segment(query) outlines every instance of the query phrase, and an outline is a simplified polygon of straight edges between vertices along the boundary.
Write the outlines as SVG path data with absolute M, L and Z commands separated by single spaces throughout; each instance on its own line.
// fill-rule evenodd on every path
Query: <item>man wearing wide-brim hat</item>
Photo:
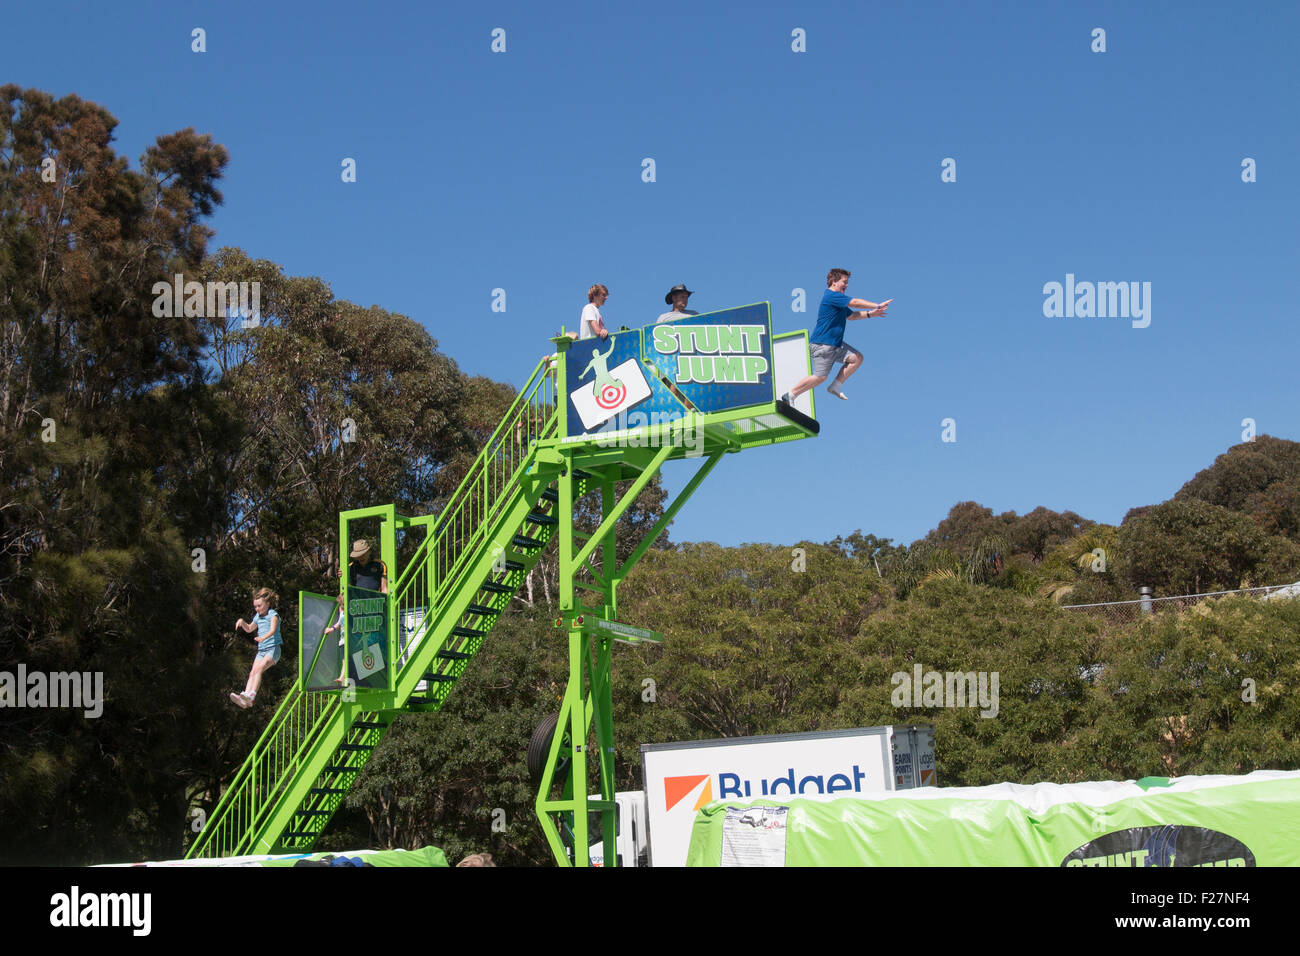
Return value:
M 349 576 L 349 586 L 362 588 L 388 594 L 387 570 L 382 561 L 372 560 L 370 543 L 365 539 L 358 539 L 353 545 L 350 553 Z
M 694 293 L 683 284 L 678 284 L 668 291 L 664 302 L 673 306 L 673 310 L 657 317 L 656 324 L 671 321 L 685 317 L 698 315 L 698 312 L 686 308 L 689 298 Z

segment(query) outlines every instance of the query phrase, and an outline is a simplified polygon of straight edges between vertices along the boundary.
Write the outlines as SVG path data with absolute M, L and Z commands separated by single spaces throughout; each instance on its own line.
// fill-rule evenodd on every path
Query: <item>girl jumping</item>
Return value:
M 241 693 L 230 693 L 230 701 L 245 709 L 252 706 L 264 672 L 280 660 L 282 643 L 279 615 L 275 609 L 279 597 L 269 589 L 264 587 L 253 593 L 255 615 L 250 623 L 241 618 L 236 622 L 236 629 L 248 633 L 257 632 L 258 651 L 251 668 L 245 690 Z

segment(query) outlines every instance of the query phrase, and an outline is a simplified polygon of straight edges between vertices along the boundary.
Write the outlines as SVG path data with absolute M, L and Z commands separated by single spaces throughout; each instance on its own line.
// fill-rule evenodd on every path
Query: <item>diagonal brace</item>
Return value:
M 641 542 L 619 569 L 615 579 L 620 580 L 624 578 L 663 532 L 678 512 L 715 466 L 726 452 L 721 450 L 710 456 L 687 484 L 664 511 L 661 516 L 647 533 Z
M 655 455 L 650 463 L 634 481 L 631 487 L 622 497 L 618 503 L 600 525 L 573 560 L 574 566 L 582 566 L 604 537 L 612 532 L 617 522 L 653 477 L 675 449 L 674 445 L 665 445 Z

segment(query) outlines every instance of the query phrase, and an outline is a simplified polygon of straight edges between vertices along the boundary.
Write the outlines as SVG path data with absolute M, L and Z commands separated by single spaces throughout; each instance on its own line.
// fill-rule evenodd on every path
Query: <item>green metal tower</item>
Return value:
M 398 713 L 438 710 L 553 537 L 559 536 L 560 626 L 568 635 L 570 673 L 535 806 L 558 864 L 589 865 L 588 811 L 599 811 L 607 865 L 615 865 L 611 649 L 614 641 L 659 640 L 659 634 L 618 622 L 617 587 L 725 454 L 817 435 L 810 392 L 797 402 L 807 413 L 775 398 L 809 372 L 806 332 L 772 337 L 767 302 L 589 339 L 556 338 L 557 356 L 539 364 L 446 507 L 436 515 L 408 518 L 388 504 L 340 514 L 340 554 L 349 553 L 353 525 L 378 527 L 379 556 L 394 573 L 386 594 L 345 585 L 345 641 L 322 634 L 334 614 L 335 598 L 303 592 L 299 599 L 300 675 L 187 854 L 187 858 L 309 851 Z M 696 472 L 625 561 L 617 560 L 615 525 L 666 461 L 698 459 Z M 602 521 L 588 536 L 573 526 L 577 503 L 587 494 L 599 494 Z M 589 772 L 599 768 L 600 800 L 588 799 Z M 587 762 L 594 728 L 596 768 Z

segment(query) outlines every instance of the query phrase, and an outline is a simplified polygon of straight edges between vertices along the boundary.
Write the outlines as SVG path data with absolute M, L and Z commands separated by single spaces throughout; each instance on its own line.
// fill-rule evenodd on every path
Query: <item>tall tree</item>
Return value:
M 193 570 L 190 535 L 212 521 L 202 495 L 175 493 L 192 485 L 187 449 L 222 444 L 232 433 L 222 408 L 204 397 L 203 329 L 182 314 L 155 315 L 153 282 L 198 265 L 211 232 L 201 221 L 222 198 L 215 185 L 228 158 L 225 149 L 190 129 L 157 139 L 133 172 L 111 147 L 115 118 L 96 104 L 9 85 L 0 93 L 0 495 L 0 671 L 92 674 L 102 678 L 102 714 L 87 716 L 83 707 L 0 711 L 0 841 L 7 862 L 74 862 L 133 857 L 160 846 L 158 833 L 181 834 L 187 805 L 175 778 L 206 705 L 194 695 L 214 674 L 196 659 L 203 577 Z

